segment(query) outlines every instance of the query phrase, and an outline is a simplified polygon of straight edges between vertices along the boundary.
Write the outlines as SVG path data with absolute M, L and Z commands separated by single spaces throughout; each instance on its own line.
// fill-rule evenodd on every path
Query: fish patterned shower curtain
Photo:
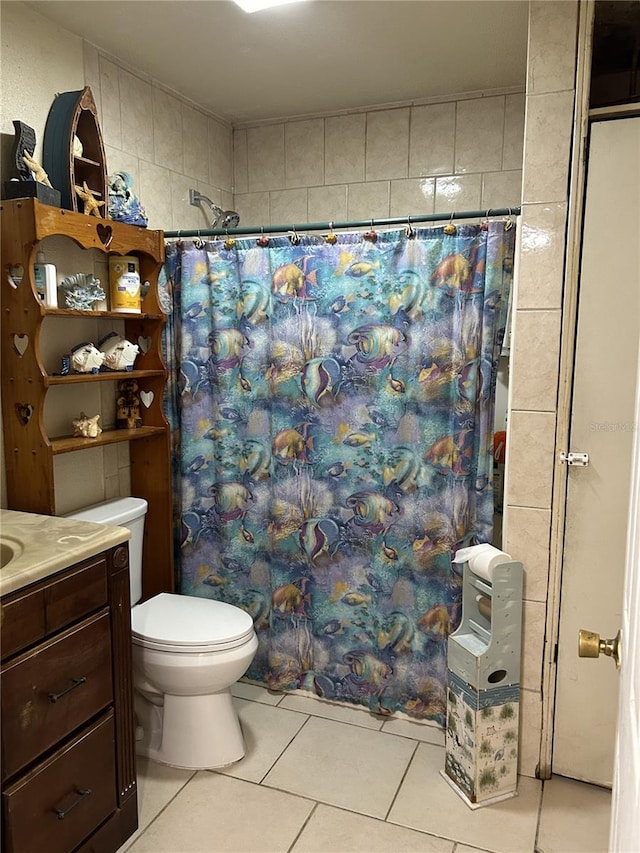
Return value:
M 398 712 L 443 723 L 445 715 L 446 640 L 460 619 L 461 579 L 450 559 L 463 544 L 491 541 L 493 516 L 493 427 L 495 383 L 513 268 L 514 226 L 500 222 L 426 229 L 305 237 L 169 243 L 165 276 L 173 305 L 166 340 L 168 363 L 175 373 L 166 405 L 173 426 L 180 592 L 236 604 L 253 616 L 260 648 L 246 675 L 274 689 L 304 689 L 331 700 L 359 704 L 383 715 Z

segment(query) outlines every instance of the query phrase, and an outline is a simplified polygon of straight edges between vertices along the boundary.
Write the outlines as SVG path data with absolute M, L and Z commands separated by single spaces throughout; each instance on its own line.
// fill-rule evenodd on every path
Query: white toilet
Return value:
M 259 646 L 251 617 L 240 608 L 218 601 L 190 596 L 162 593 L 138 605 L 142 593 L 142 540 L 147 501 L 134 497 L 112 500 L 72 513 L 68 517 L 129 528 L 132 537 L 129 542 L 132 642 L 137 753 L 167 765 L 192 769 L 209 769 L 228 765 L 242 758 L 245 753 L 245 744 L 229 689 L 246 671 Z

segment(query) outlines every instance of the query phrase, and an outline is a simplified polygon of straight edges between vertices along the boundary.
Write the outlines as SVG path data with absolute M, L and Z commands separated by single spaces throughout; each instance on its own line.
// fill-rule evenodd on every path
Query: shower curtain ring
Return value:
M 453 220 L 455 216 L 455 210 L 451 214 L 450 219 L 448 224 L 444 226 L 444 233 L 448 235 L 455 235 L 457 232 L 457 227 L 453 224 Z
M 505 220 L 504 231 L 509 231 L 514 225 L 514 220 L 510 218 Z M 512 209 L 510 206 L 508 209 L 508 216 L 511 217 L 513 214 Z
M 265 227 L 261 226 L 261 236 L 257 238 L 256 242 L 258 246 L 263 247 L 267 247 L 269 244 L 269 238 L 264 235 L 264 228 Z
M 291 244 L 295 246 L 299 244 L 300 238 L 297 233 L 295 223 L 292 227 L 292 231 L 289 236 Z
M 329 243 L 330 245 L 334 245 L 337 241 L 337 237 L 334 232 L 334 226 L 333 221 L 329 221 L 329 227 L 330 231 L 329 234 L 325 236 L 325 242 Z
M 408 239 L 412 239 L 416 237 L 416 232 L 412 225 L 411 218 L 410 214 L 407 218 L 407 225 L 405 229 L 405 234 Z

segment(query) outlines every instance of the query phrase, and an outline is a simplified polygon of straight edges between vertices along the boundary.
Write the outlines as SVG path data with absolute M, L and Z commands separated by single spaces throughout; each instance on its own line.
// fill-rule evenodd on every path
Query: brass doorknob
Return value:
M 598 633 L 581 629 L 579 630 L 578 653 L 579 657 L 597 658 L 601 654 L 612 657 L 615 660 L 616 666 L 619 670 L 621 663 L 621 631 L 619 630 L 614 638 L 608 639 L 602 639 Z

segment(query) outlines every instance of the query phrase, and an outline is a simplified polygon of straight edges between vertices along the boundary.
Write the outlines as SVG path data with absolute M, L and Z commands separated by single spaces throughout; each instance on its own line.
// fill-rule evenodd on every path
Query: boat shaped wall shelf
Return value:
M 102 203 L 99 215 L 107 219 L 107 171 L 103 140 L 97 117 L 97 108 L 90 87 L 86 87 L 82 90 L 58 94 L 52 104 L 46 123 L 43 141 L 43 164 L 53 186 L 61 191 L 61 207 L 77 212 L 84 212 L 81 199 L 74 188 L 86 186 L 95 200 Z

